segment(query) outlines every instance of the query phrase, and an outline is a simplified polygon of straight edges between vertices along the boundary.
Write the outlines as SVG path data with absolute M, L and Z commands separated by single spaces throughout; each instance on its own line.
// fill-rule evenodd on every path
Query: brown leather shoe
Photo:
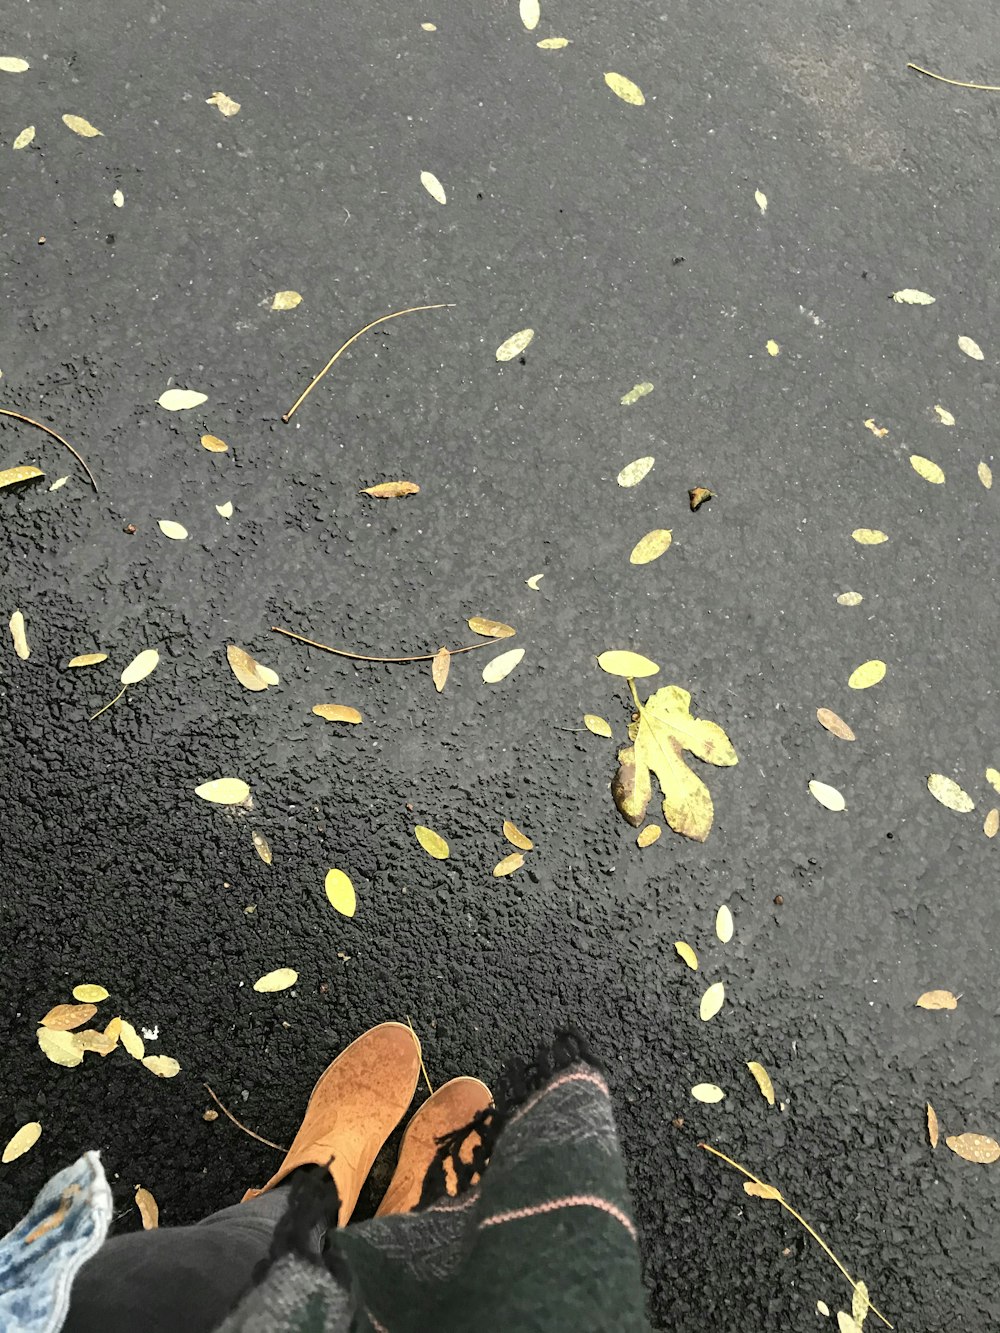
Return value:
M 419 1202 L 426 1173 L 438 1150 L 438 1139 L 469 1124 L 477 1114 L 492 1106 L 492 1096 L 487 1086 L 477 1079 L 463 1076 L 451 1080 L 436 1091 L 415 1113 L 403 1136 L 396 1170 L 375 1216 L 412 1211 Z M 453 1196 L 458 1192 L 453 1170 L 446 1168 L 446 1183 L 448 1194 Z M 470 1152 L 477 1140 L 473 1137 L 462 1147 L 463 1159 Z
M 360 1191 L 379 1151 L 404 1116 L 414 1094 L 420 1071 L 420 1048 L 414 1033 L 402 1023 L 386 1022 L 366 1032 L 347 1047 L 326 1070 L 313 1088 L 302 1123 L 279 1169 L 261 1189 L 249 1189 L 243 1197 L 245 1202 L 278 1185 L 296 1168 L 311 1164 L 328 1165 L 340 1197 L 339 1226 L 345 1226 L 354 1211 Z

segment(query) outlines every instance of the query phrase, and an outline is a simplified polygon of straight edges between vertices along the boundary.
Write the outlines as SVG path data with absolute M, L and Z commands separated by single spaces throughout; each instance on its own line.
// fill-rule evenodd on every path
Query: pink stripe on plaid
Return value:
M 541 1102 L 541 1100 L 554 1090 L 568 1083 L 577 1082 L 584 1082 L 592 1084 L 603 1092 L 606 1096 L 610 1096 L 607 1085 L 603 1078 L 593 1070 L 587 1069 L 580 1069 L 562 1074 L 552 1081 L 531 1098 L 510 1117 L 509 1123 L 514 1124 Z
M 614 1204 L 598 1196 L 568 1196 L 536 1205 L 495 1215 L 480 1222 L 480 1229 L 513 1221 L 539 1216 L 550 1212 L 573 1207 L 591 1207 L 605 1212 L 621 1224 L 629 1233 L 633 1241 L 637 1241 L 636 1229 L 626 1214 Z

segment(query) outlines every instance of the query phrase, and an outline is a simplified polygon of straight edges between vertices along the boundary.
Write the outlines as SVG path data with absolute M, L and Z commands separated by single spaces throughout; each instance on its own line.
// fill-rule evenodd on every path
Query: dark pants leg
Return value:
M 224 1208 L 195 1225 L 142 1232 L 111 1238 L 82 1268 L 73 1285 L 69 1314 L 62 1333 L 208 1333 L 221 1322 L 250 1284 L 255 1265 L 268 1254 L 274 1231 L 288 1204 L 288 1183 L 253 1200 Z M 317 1252 L 323 1236 L 316 1234 Z

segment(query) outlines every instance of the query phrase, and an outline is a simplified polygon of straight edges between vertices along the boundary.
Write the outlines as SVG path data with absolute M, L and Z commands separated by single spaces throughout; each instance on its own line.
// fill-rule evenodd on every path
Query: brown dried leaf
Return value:
M 623 747 L 618 753 L 619 766 L 612 782 L 612 793 L 615 804 L 625 820 L 633 827 L 637 828 L 643 823 L 652 792 L 650 773 L 645 764 L 637 765 L 634 747 Z
M 504 819 L 502 829 L 504 837 L 513 845 L 523 851 L 531 851 L 534 846 L 533 841 L 526 835 L 512 822 Z
M 939 989 L 923 993 L 915 1002 L 916 1006 L 926 1010 L 954 1010 L 957 1006 L 958 1001 L 954 994 L 949 991 Z
M 261 677 L 258 663 L 247 651 L 235 644 L 228 644 L 226 651 L 227 659 L 235 677 L 245 689 L 255 692 L 259 692 L 268 689 L 268 682 Z
M 154 1197 L 150 1191 L 142 1187 L 137 1187 L 135 1193 L 135 1202 L 140 1214 L 144 1231 L 158 1228 L 158 1206 Z
M 432 681 L 438 693 L 442 692 L 445 686 L 450 669 L 451 655 L 447 647 L 442 646 L 435 654 L 432 663 Z
M 856 735 L 846 722 L 830 709 L 824 708 L 819 708 L 816 715 L 818 720 L 823 727 L 839 738 L 846 741 L 856 741 Z
M 492 873 L 494 877 L 502 877 L 507 876 L 515 872 L 523 866 L 524 862 L 524 855 L 520 852 L 515 852 L 501 860 L 494 868 Z
M 947 1136 L 945 1142 L 950 1149 L 965 1160 L 976 1163 L 989 1164 L 1000 1159 L 1000 1143 L 989 1136 L 977 1133 L 965 1133 L 957 1136 Z
M 928 1140 L 932 1149 L 936 1149 L 939 1139 L 939 1124 L 937 1115 L 932 1105 L 928 1102 L 926 1105 L 926 1116 Z
M 468 619 L 467 624 L 472 631 L 483 636 L 498 639 L 510 637 L 516 634 L 515 629 L 505 623 L 477 616 Z
M 637 836 L 636 841 L 637 845 L 640 849 L 644 849 L 652 845 L 658 841 L 662 833 L 662 829 L 660 825 L 656 824 L 649 824 L 642 828 Z
M 360 493 L 369 495 L 374 498 L 399 498 L 419 493 L 420 486 L 410 481 L 400 480 L 401 481 L 384 482 L 361 490 Z
M 692 512 L 696 511 L 705 503 L 713 497 L 714 493 L 702 486 L 698 486 L 689 490 L 689 505 Z
M 327 721 L 354 724 L 359 724 L 363 721 L 362 714 L 356 709 L 350 706 L 330 704 L 321 704 L 313 707 L 311 712 Z
M 91 1003 L 86 1004 L 59 1004 L 50 1009 L 40 1021 L 42 1027 L 57 1031 L 72 1031 L 91 1019 L 97 1012 L 97 1006 Z

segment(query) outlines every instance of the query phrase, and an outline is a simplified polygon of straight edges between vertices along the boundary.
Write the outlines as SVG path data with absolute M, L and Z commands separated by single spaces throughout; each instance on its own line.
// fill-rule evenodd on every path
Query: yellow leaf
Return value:
M 9 626 L 15 652 L 19 659 L 26 660 L 30 657 L 30 649 L 26 637 L 25 620 L 22 612 L 17 608 L 10 617 Z
M 618 751 L 618 767 L 612 782 L 612 792 L 614 803 L 627 822 L 634 827 L 638 827 L 643 823 L 652 793 L 650 771 L 645 762 L 638 759 L 634 747 L 625 747 Z
M 257 665 L 257 672 L 260 677 L 268 686 L 272 685 L 276 685 L 280 683 L 280 679 L 277 673 L 270 668 L 258 662 Z
M 860 1328 L 852 1316 L 843 1311 L 839 1311 L 837 1316 L 838 1322 L 838 1333 L 861 1333 Z
M 516 632 L 512 627 L 504 623 L 482 617 L 474 616 L 467 620 L 469 628 L 475 633 L 488 637 L 501 639 L 513 636 Z
M 127 686 L 137 683 L 148 676 L 157 667 L 159 660 L 159 652 L 154 649 L 146 649 L 141 652 L 129 663 L 120 675 L 120 682 Z
M 120 1040 L 122 1046 L 129 1056 L 139 1061 L 143 1061 L 145 1054 L 145 1049 L 143 1040 L 131 1023 L 123 1019 L 121 1023 Z
M 627 650 L 609 650 L 600 654 L 597 659 L 598 664 L 602 670 L 609 674 L 634 678 L 647 677 L 658 672 L 660 668 L 649 659 L 637 653 Z
M 177 388 L 173 388 L 165 391 L 158 400 L 158 404 L 165 410 L 172 411 L 190 410 L 207 401 L 207 395 L 196 391 Z
M 865 545 L 877 545 L 888 541 L 888 536 L 880 530 L 865 528 L 858 528 L 851 533 L 852 537 L 858 544 Z
M 171 520 L 159 519 L 158 525 L 163 535 L 172 540 L 186 540 L 188 537 L 188 531 L 184 526 L 177 522 Z
M 526 579 L 526 585 L 534 591 L 538 591 L 540 581 L 544 576 L 544 574 L 536 574 Z
M 717 938 L 723 943 L 729 943 L 732 939 L 734 931 L 734 923 L 731 909 L 724 904 L 719 907 L 716 916 L 715 927 Z
M 854 732 L 846 722 L 831 710 L 824 708 L 818 708 L 816 716 L 821 725 L 832 734 L 845 741 L 854 741 L 856 737 Z
M 725 1096 L 724 1091 L 716 1085 L 707 1083 L 701 1083 L 691 1087 L 691 1095 L 697 1101 L 708 1104 L 719 1103 Z
M 28 61 L 18 57 L 6 56 L 0 57 L 0 71 L 11 73 L 22 73 L 28 70 L 30 66 Z
M 849 687 L 857 690 L 869 688 L 881 682 L 885 677 L 887 668 L 883 660 L 873 659 L 862 664 L 851 673 L 848 682 Z
M 494 868 L 492 873 L 494 877 L 505 877 L 515 872 L 523 866 L 524 862 L 524 855 L 520 852 L 516 852 L 502 859 Z
M 622 100 L 632 105 L 641 106 L 645 105 L 645 98 L 640 88 L 633 82 L 621 74 L 609 72 L 604 75 L 605 82 L 612 92 Z
M 926 1116 L 928 1139 L 932 1149 L 936 1149 L 939 1139 L 939 1124 L 937 1115 L 932 1105 L 928 1102 L 926 1105 Z
M 697 971 L 699 966 L 697 955 L 695 951 L 690 945 L 683 941 L 676 941 L 674 945 L 676 952 L 692 971 Z
M 112 1049 L 117 1046 L 120 1039 L 123 1026 L 123 1021 L 120 1016 L 115 1016 L 106 1024 L 103 1035 L 107 1039 L 113 1043 Z
M 824 1317 L 829 1317 L 830 1312 L 828 1306 L 821 1300 L 817 1300 L 817 1312 Z
M 837 603 L 844 606 L 855 606 L 860 604 L 863 600 L 863 596 L 855 591 L 846 591 L 837 596 Z
M 656 843 L 661 836 L 662 832 L 661 826 L 656 824 L 649 824 L 642 828 L 637 836 L 636 841 L 637 845 L 640 849 L 644 849 Z
M 220 505 L 215 505 L 216 512 L 225 519 L 231 518 L 233 513 L 233 503 L 230 501 Z
M 331 868 L 326 874 L 324 886 L 327 898 L 336 911 L 348 918 L 354 917 L 356 910 L 356 893 L 352 882 L 346 873 L 336 868 Z
M 504 653 L 490 660 L 483 669 L 482 676 L 485 683 L 492 684 L 497 683 L 510 674 L 517 666 L 525 655 L 525 648 L 517 648 Z
M 977 473 L 980 481 L 984 488 L 991 489 L 993 481 L 993 477 L 991 468 L 984 460 L 978 464 Z
M 123 207 L 125 200 L 124 194 L 120 189 L 116 189 L 113 194 L 112 199 L 114 206 L 119 208 Z
M 910 464 L 920 477 L 933 484 L 943 484 L 946 476 L 940 466 L 925 457 L 913 454 L 909 457 Z
M 146 1055 L 141 1062 L 145 1068 L 158 1077 L 165 1078 L 174 1078 L 180 1071 L 180 1066 L 176 1059 L 161 1055 Z
M 158 1228 L 158 1221 L 159 1215 L 158 1206 L 154 1197 L 150 1191 L 142 1187 L 137 1187 L 135 1193 L 135 1202 L 140 1214 L 144 1231 Z
M 78 655 L 71 659 L 67 664 L 68 668 L 80 668 L 87 667 L 98 664 L 107 660 L 107 654 L 98 652 Z
M 260 692 L 268 688 L 268 682 L 261 677 L 259 665 L 251 655 L 236 644 L 228 644 L 226 651 L 227 659 L 235 677 L 244 688 L 253 692 Z
M 888 428 L 878 426 L 873 418 L 867 418 L 864 423 L 865 427 L 869 429 L 877 438 L 883 438 L 888 435 Z
M 519 0 L 519 11 L 521 20 L 526 30 L 531 31 L 537 27 L 540 19 L 540 5 L 539 0 Z
M 445 205 L 447 201 L 447 197 L 444 188 L 438 178 L 432 173 L 428 171 L 423 171 L 419 174 L 421 183 L 427 192 L 441 205 Z
M 780 345 L 773 339 L 769 339 L 766 344 L 766 350 L 771 357 L 777 357 L 780 353 Z
M 725 997 L 725 988 L 723 983 L 717 982 L 709 986 L 701 997 L 699 1009 L 699 1015 L 702 1021 L 710 1021 L 719 1012 L 723 1005 Z
M 966 355 L 975 360 L 981 361 L 984 359 L 984 355 L 979 345 L 973 340 L 967 336 L 962 335 L 958 339 L 958 346 Z
M 442 692 L 446 683 L 450 669 L 451 655 L 447 647 L 442 646 L 435 654 L 432 663 L 432 681 L 438 693 Z
M 762 1064 L 756 1061 L 749 1061 L 747 1066 L 758 1086 L 761 1093 L 771 1107 L 775 1105 L 775 1094 L 772 1081 L 768 1072 Z
M 12 150 L 21 150 L 28 146 L 33 140 L 35 136 L 35 126 L 31 125 L 22 130 L 13 141 L 12 146 Z
M 40 469 L 31 465 L 21 465 L 0 471 L 0 489 L 26 480 L 43 477 L 45 473 Z
M 79 1004 L 59 1004 L 50 1009 L 40 1021 L 41 1026 L 49 1029 L 61 1031 L 72 1031 L 90 1020 L 97 1012 L 97 1006 L 92 1003 L 83 1003 Z
M 200 437 L 201 444 L 207 451 L 219 453 L 228 451 L 228 444 L 216 436 L 209 434 L 205 434 Z
M 72 995 L 78 1001 L 86 1003 L 99 1003 L 108 998 L 109 992 L 102 986 L 98 984 L 81 984 L 73 988 Z
M 940 989 L 926 992 L 919 996 L 915 1003 L 916 1007 L 931 1011 L 950 1010 L 956 1009 L 958 1001 L 954 994 L 949 991 Z
M 272 971 L 259 978 L 253 985 L 254 992 L 262 993 L 276 993 L 293 987 L 298 982 L 298 972 L 292 968 L 284 967 Z
M 509 820 L 504 820 L 502 827 L 503 835 L 511 844 L 523 851 L 531 851 L 534 846 L 533 841 Z
M 988 1136 L 976 1133 L 965 1133 L 961 1135 L 946 1137 L 946 1144 L 954 1152 L 965 1160 L 977 1163 L 990 1164 L 1000 1159 L 1000 1144 Z
M 363 715 L 356 709 L 350 706 L 331 704 L 321 704 L 313 707 L 311 712 L 327 721 L 354 724 L 361 724 Z
M 811 780 L 808 785 L 810 792 L 819 803 L 829 810 L 835 812 L 843 811 L 846 807 L 845 799 L 839 790 L 825 783 L 815 780 Z
M 554 50 L 563 49 L 570 44 L 570 40 L 563 37 L 553 37 L 539 40 L 536 44 L 539 49 L 548 50 Z
M 939 404 L 935 404 L 934 409 L 938 416 L 941 424 L 952 427 L 955 423 L 955 418 L 953 414 Z
M 617 483 L 624 488 L 633 487 L 643 480 L 654 465 L 655 460 L 653 456 L 645 456 L 635 460 L 622 469 L 617 476 Z
M 255 850 L 262 861 L 267 865 L 271 865 L 273 860 L 273 854 L 269 844 L 264 836 L 255 830 L 252 835 L 252 839 Z
M 229 117 L 233 116 L 239 112 L 241 104 L 235 101 L 222 92 L 216 91 L 210 97 L 206 99 L 206 104 L 216 106 L 224 117 Z
M 653 391 L 654 387 L 653 382 L 639 382 L 619 400 L 622 406 L 632 405 L 640 399 Z
M 103 137 L 101 131 L 84 118 L 70 114 L 63 114 L 62 119 L 63 123 L 71 130 L 78 135 L 89 138 L 96 137 Z
M 988 812 L 984 822 L 984 833 L 986 837 L 991 839 L 995 837 L 1000 828 L 1000 809 L 994 808 Z
M 586 728 L 592 733 L 599 736 L 608 738 L 612 737 L 613 733 L 611 726 L 606 720 L 598 715 L 588 713 L 584 715 L 583 720 Z
M 512 335 L 497 348 L 495 355 L 497 362 L 508 362 L 523 353 L 532 341 L 534 337 L 534 329 L 526 328 Z
M 287 311 L 295 308 L 304 300 L 299 292 L 292 290 L 283 290 L 275 293 L 270 307 L 271 311 Z
M 250 792 L 248 784 L 244 780 L 233 778 L 222 778 L 208 781 L 198 786 L 194 793 L 207 802 L 229 806 L 242 804 L 246 802 Z
M 743 1186 L 745 1193 L 750 1196 L 770 1200 L 775 1200 L 781 1198 L 780 1192 L 774 1187 L 764 1182 L 750 1181 L 744 1181 Z
M 927 780 L 928 789 L 937 800 L 948 808 L 960 813 L 968 813 L 975 809 L 975 803 L 969 795 L 953 780 L 942 774 L 935 773 L 930 775 Z
M 449 847 L 444 838 L 428 827 L 419 825 L 414 828 L 415 837 L 422 848 L 432 857 L 439 860 L 447 859 L 449 855 Z
M 94 1052 L 99 1054 L 103 1057 L 108 1055 L 116 1048 L 118 1041 L 118 1034 L 114 1028 L 111 1032 L 105 1033 L 92 1029 L 88 1029 L 73 1034 L 79 1049 L 84 1052 Z M 109 1024 L 109 1029 L 113 1025 Z
M 649 532 L 635 545 L 630 554 L 630 563 L 634 565 L 643 565 L 651 562 L 659 557 L 670 547 L 672 540 L 672 530 L 657 529 Z
M 869 1293 L 865 1283 L 861 1281 L 855 1286 L 852 1299 L 852 1316 L 860 1330 L 867 1315 L 870 1305 Z
M 33 1121 L 25 1124 L 13 1135 L 7 1143 L 0 1158 L 0 1162 L 7 1164 L 22 1156 L 31 1149 L 41 1136 L 42 1127 L 39 1122 Z
M 990 767 L 985 770 L 985 777 L 999 794 L 1000 792 L 1000 770 Z
M 767 197 L 760 189 L 756 189 L 754 197 L 757 204 L 762 214 L 766 213 L 768 205 Z
M 927 305 L 935 303 L 936 298 L 922 291 L 915 289 L 902 289 L 893 293 L 892 299 L 897 303 L 902 303 L 920 305 Z
M 428 22 L 424 22 L 420 25 L 423 31 L 432 32 L 437 31 L 437 27 L 434 23 Z
M 51 1062 L 67 1068 L 77 1067 L 83 1060 L 84 1054 L 77 1043 L 74 1033 L 39 1027 L 35 1033 L 40 1048 Z
M 407 480 L 394 481 L 381 483 L 363 489 L 359 492 L 378 499 L 400 498 L 420 493 L 420 485 Z

